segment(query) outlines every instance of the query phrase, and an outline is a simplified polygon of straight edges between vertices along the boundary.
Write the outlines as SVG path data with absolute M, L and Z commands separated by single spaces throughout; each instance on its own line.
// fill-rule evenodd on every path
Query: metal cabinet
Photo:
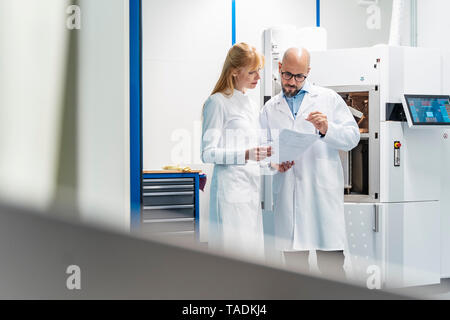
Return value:
M 185 173 L 170 173 L 165 170 L 160 172 L 153 172 L 143 173 L 141 189 L 141 209 L 140 230 L 145 233 L 160 233 L 196 236 L 199 225 L 199 181 L 200 177 L 199 172 Z

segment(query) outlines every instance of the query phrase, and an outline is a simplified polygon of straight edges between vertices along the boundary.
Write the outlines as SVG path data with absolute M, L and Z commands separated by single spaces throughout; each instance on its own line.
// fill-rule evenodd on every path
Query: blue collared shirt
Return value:
M 296 96 L 292 97 L 286 97 L 283 93 L 283 95 L 286 100 L 294 118 L 295 119 L 305 95 L 308 92 L 310 92 L 310 86 L 307 80 L 305 80 L 305 83 L 302 88 L 297 94 Z

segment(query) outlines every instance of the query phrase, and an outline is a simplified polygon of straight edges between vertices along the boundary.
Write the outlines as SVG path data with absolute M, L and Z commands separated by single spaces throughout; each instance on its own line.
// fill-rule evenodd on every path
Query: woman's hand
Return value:
M 272 147 L 270 146 L 264 147 L 260 146 L 255 148 L 246 150 L 245 160 L 248 161 L 248 160 L 259 161 L 263 160 L 268 157 L 272 156 Z
M 271 164 L 271 167 L 282 173 L 287 171 L 296 163 L 293 161 L 288 161 L 280 164 Z

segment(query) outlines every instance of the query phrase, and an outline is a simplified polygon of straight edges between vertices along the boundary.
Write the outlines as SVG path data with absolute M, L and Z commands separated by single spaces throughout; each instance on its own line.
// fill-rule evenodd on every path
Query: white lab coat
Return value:
M 224 250 L 228 253 L 235 255 L 243 255 L 248 258 L 253 258 L 263 259 L 264 253 L 262 215 L 260 203 L 260 165 L 254 161 L 245 162 L 245 150 L 258 146 L 260 129 L 259 120 L 259 108 L 249 97 L 238 90 L 234 90 L 234 94 L 230 98 L 218 93 L 208 97 L 204 107 L 201 157 L 204 163 L 215 163 L 210 191 L 210 214 L 208 238 L 211 247 Z
M 295 120 L 282 93 L 269 100 L 262 110 L 260 118 L 262 129 L 267 129 L 269 139 L 275 140 L 282 129 L 286 128 L 305 133 L 316 133 L 315 128 L 310 122 L 305 120 L 310 112 L 317 111 L 327 114 L 328 124 L 328 130 L 325 137 L 321 138 L 316 142 L 298 159 L 294 159 L 295 165 L 285 173 L 276 173 L 273 179 L 275 239 L 276 248 L 285 251 L 310 250 L 345 250 L 344 191 L 343 171 L 338 150 L 348 151 L 356 147 L 360 139 L 359 128 L 343 99 L 335 92 L 329 89 L 311 85 L 310 92 L 306 93 Z

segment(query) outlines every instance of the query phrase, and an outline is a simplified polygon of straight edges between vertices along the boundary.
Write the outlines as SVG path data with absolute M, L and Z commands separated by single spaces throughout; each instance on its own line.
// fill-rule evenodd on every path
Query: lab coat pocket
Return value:
M 316 164 L 316 182 L 318 186 L 327 189 L 336 189 L 340 187 L 339 184 L 340 179 L 339 178 L 339 171 L 338 162 L 333 160 L 325 159 L 317 159 Z

